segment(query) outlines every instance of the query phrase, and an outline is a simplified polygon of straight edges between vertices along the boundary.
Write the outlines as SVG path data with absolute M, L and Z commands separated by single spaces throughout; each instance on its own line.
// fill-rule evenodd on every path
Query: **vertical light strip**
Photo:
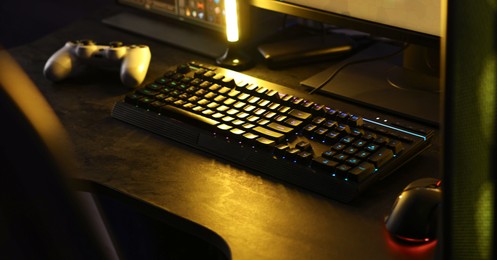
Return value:
M 478 147 L 482 147 L 484 152 L 478 157 L 479 161 L 474 163 L 481 165 L 479 169 L 474 169 L 491 174 L 492 168 L 492 154 L 491 150 L 494 143 L 496 127 L 496 118 L 497 102 L 496 98 L 497 92 L 496 73 L 497 56 L 494 51 L 486 54 L 481 61 L 482 68 L 478 86 L 476 89 L 477 93 L 477 104 L 479 111 L 481 139 Z M 491 259 L 491 254 L 492 242 L 495 238 L 493 236 L 495 213 L 494 204 L 495 193 L 494 183 L 491 176 L 485 176 L 489 179 L 481 184 L 477 194 L 478 194 L 474 216 L 475 230 L 477 234 L 477 243 L 481 259 Z
M 227 40 L 230 42 L 236 42 L 239 40 L 238 21 L 237 8 L 237 4 L 236 0 L 225 0 L 225 8 L 226 26 L 226 30 Z

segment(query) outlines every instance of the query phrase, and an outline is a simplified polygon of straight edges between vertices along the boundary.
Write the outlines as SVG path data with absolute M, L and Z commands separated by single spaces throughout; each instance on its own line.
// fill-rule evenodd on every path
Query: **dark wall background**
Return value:
M 10 48 L 30 42 L 67 24 L 73 21 L 81 18 L 93 12 L 103 6 L 113 3 L 116 0 L 0 0 L 0 45 L 6 48 Z

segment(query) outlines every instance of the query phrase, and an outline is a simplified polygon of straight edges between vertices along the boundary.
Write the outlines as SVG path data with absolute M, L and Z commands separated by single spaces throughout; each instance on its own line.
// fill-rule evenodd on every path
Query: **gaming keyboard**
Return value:
M 369 186 L 377 182 L 429 147 L 433 131 L 398 122 L 390 123 L 344 111 L 339 107 L 334 107 L 331 99 L 304 93 L 276 84 L 223 68 L 192 62 L 175 67 L 156 80 L 136 89 L 116 103 L 112 111 L 112 117 L 226 159 L 260 173 L 266 174 L 342 202 L 349 202 Z

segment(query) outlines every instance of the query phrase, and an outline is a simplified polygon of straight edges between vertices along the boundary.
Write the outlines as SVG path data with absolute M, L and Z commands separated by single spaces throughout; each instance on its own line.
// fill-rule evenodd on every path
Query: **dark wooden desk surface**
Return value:
M 418 178 L 428 176 L 435 177 L 439 175 L 438 145 L 425 152 L 378 185 L 370 189 L 354 202 L 346 205 L 257 173 L 248 172 L 219 159 L 121 122 L 110 117 L 112 106 L 129 90 L 121 85 L 117 72 L 88 71 L 82 76 L 55 84 L 44 78 L 41 72 L 46 60 L 68 40 L 91 39 L 101 42 L 120 40 L 126 43 L 139 43 L 149 45 L 153 55 L 147 79 L 154 79 L 169 67 L 191 60 L 213 63 L 207 59 L 152 40 L 108 27 L 101 23 L 100 19 L 116 11 L 112 7 L 102 10 L 93 17 L 79 21 L 32 43 L 12 49 L 11 53 L 25 69 L 54 108 L 71 136 L 77 152 L 81 171 L 81 178 L 92 180 L 138 198 L 211 229 L 225 239 L 230 248 L 232 259 L 406 259 L 433 258 L 436 246 L 413 247 L 398 245 L 389 240 L 383 224 L 383 218 L 388 213 L 397 194 L 410 182 Z M 326 62 L 316 65 L 272 71 L 260 64 L 244 73 L 278 83 L 297 88 L 299 81 L 326 67 Z

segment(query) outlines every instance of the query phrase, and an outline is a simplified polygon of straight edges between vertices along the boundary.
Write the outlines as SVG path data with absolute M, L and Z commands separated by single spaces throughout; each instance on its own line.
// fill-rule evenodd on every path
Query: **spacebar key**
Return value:
M 166 105 L 161 107 L 161 114 L 168 117 L 174 118 L 180 121 L 191 124 L 195 126 L 203 128 L 210 129 L 214 126 L 218 125 L 220 122 L 215 120 L 183 109 L 168 105 Z

